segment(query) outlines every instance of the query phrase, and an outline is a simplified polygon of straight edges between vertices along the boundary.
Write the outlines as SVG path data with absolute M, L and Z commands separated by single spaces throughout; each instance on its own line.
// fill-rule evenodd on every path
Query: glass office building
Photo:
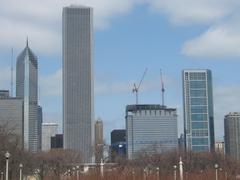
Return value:
M 93 109 L 93 100 L 94 96 L 93 91 L 92 44 L 93 36 L 92 37 L 93 25 L 92 21 L 93 15 L 93 9 L 88 7 L 80 6 L 63 7 L 62 25 L 63 31 L 63 123 L 64 145 L 64 149 L 71 149 L 82 153 L 84 157 L 84 162 L 92 162 L 94 145 L 93 141 L 94 135 L 94 131 L 93 122 L 94 118 Z
M 184 115 L 184 128 L 185 148 L 190 151 L 199 152 L 207 152 L 214 151 L 214 117 L 213 106 L 212 79 L 212 75 L 210 70 L 198 70 L 193 69 L 189 70 L 183 70 L 183 93 Z
M 21 52 L 17 59 L 16 74 L 16 97 L 21 99 L 23 100 L 24 108 L 24 113 L 23 133 L 24 145 L 24 149 L 29 151 L 32 152 L 37 152 L 39 149 L 39 141 L 38 134 L 39 136 L 38 127 L 38 65 L 37 58 L 29 47 L 27 42 L 25 49 Z

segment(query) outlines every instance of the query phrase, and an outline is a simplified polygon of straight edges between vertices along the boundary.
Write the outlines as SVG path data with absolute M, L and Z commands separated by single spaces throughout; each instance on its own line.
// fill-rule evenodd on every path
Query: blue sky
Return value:
M 120 0 L 81 0 L 69 1 L 65 0 L 39 1 L 23 0 L 20 5 L 17 0 L 2 0 L 0 10 L 0 71 L 0 89 L 10 89 L 10 72 L 11 46 L 14 50 L 15 58 L 25 46 L 26 39 L 28 35 L 30 46 L 38 57 L 39 67 L 40 103 L 43 107 L 44 117 L 44 122 L 58 122 L 61 127 L 62 121 L 61 72 L 62 59 L 61 54 L 61 15 L 62 7 L 73 3 L 86 5 L 94 7 L 94 64 L 95 86 L 95 117 L 104 120 L 105 140 L 109 141 L 109 133 L 113 128 L 125 128 L 125 105 L 135 103 L 135 97 L 132 93 L 133 83 L 139 81 L 145 68 L 149 68 L 140 90 L 139 103 L 161 103 L 160 88 L 160 69 L 163 70 L 166 89 L 166 106 L 178 108 L 179 120 L 179 133 L 182 133 L 182 95 L 181 72 L 183 68 L 207 68 L 212 70 L 213 75 L 215 111 L 215 129 L 216 139 L 223 139 L 223 119 L 225 114 L 231 111 L 240 111 L 240 87 L 239 83 L 240 51 L 240 14 L 238 10 L 240 4 L 239 0 L 204 0 L 197 2 L 190 0 Z

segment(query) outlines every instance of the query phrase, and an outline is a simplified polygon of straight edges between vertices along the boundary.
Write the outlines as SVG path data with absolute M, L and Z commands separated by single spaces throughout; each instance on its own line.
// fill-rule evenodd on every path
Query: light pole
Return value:
M 180 180 L 183 180 L 183 165 L 182 158 L 180 156 L 179 166 Z
M 79 180 L 79 166 L 76 166 L 77 174 L 77 180 Z
M 174 180 L 178 179 L 177 178 L 177 174 L 176 169 L 177 171 L 177 166 L 175 165 L 173 166 L 174 170 Z
M 19 165 L 19 179 L 22 180 L 22 174 L 23 164 L 21 162 Z
M 1 180 L 4 180 L 4 174 L 5 173 L 1 172 Z
M 156 168 L 157 174 L 157 180 L 159 180 L 159 167 Z
M 219 168 L 218 164 L 216 164 L 214 165 L 215 169 L 215 172 L 216 180 L 218 180 L 218 166 Z
M 5 173 L 6 178 L 4 179 L 8 180 L 8 174 L 9 176 L 8 172 L 9 170 L 8 169 L 9 163 L 10 153 L 8 151 L 5 153 L 6 163 L 6 175 Z

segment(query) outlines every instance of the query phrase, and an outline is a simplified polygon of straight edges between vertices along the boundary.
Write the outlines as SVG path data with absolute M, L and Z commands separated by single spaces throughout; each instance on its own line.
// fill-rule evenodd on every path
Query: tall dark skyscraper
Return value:
M 183 70 L 183 93 L 184 115 L 184 127 L 185 145 L 187 150 L 198 152 L 207 152 L 214 151 L 214 121 L 213 102 L 212 79 L 212 75 L 210 70 L 191 69 L 189 70 Z
M 93 79 L 92 56 L 93 24 L 92 22 L 93 12 L 92 8 L 80 6 L 71 6 L 63 8 L 62 26 L 63 30 L 63 121 L 64 143 L 64 149 L 72 149 L 81 152 L 84 156 L 84 162 L 91 162 L 92 160 L 94 143 L 93 142 L 94 135 L 93 126 L 93 121 L 94 117 L 93 110 L 94 106 L 93 101 L 94 96 L 93 93 Z
M 17 98 L 21 98 L 23 100 L 24 110 L 23 116 L 24 120 L 23 127 L 23 133 L 24 149 L 29 151 L 32 152 L 37 152 L 39 147 L 38 128 L 38 65 L 37 58 L 29 47 L 28 44 L 28 40 L 25 48 L 20 54 L 17 59 L 16 76 L 16 94 Z

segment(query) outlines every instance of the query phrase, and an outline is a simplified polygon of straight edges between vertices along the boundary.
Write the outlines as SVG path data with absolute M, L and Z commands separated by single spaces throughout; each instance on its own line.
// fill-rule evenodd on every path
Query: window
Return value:
M 204 89 L 202 90 L 191 90 L 190 92 L 190 96 L 193 97 L 206 97 L 206 90 Z
M 192 114 L 191 116 L 191 120 L 194 121 L 207 121 L 208 119 L 207 118 L 207 114 Z
M 207 105 L 207 101 L 206 98 L 191 98 L 191 105 Z
M 207 106 L 191 106 L 191 113 L 207 113 Z
M 197 89 L 201 88 L 199 89 L 205 89 L 206 87 L 206 82 L 204 81 L 190 81 L 190 88 L 193 89 L 191 88 L 195 89 L 193 88 Z
M 192 145 L 208 145 L 208 138 L 192 138 Z
M 192 129 L 208 129 L 208 122 L 192 122 Z

